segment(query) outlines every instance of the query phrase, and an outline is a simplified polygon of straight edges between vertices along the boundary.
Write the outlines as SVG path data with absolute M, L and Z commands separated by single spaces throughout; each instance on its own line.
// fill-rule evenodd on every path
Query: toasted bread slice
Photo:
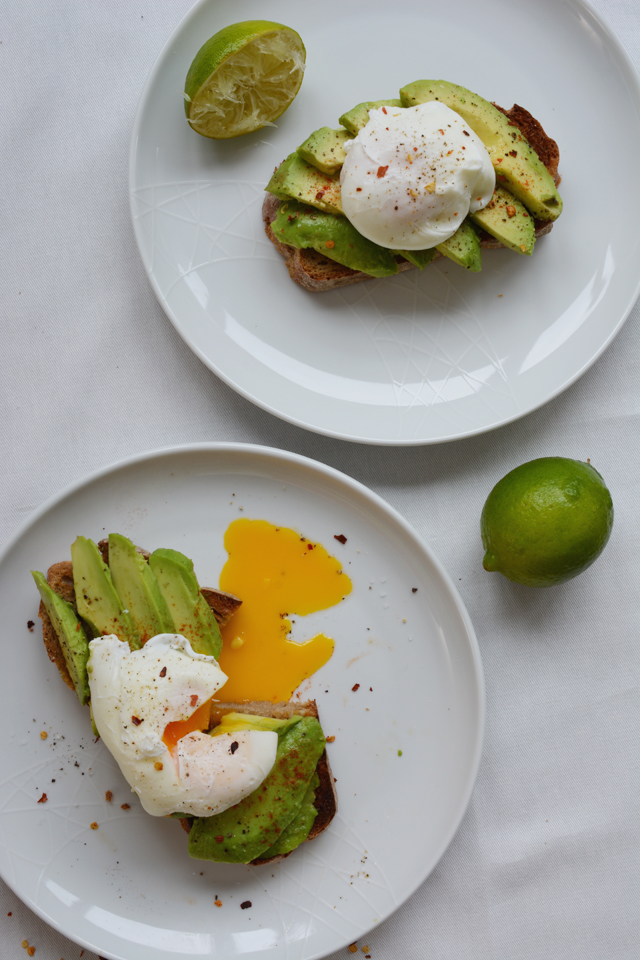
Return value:
M 266 701 L 213 702 L 211 709 L 211 728 L 217 725 L 225 714 L 232 712 L 244 713 L 279 719 L 287 719 L 293 716 L 311 716 L 319 719 L 316 700 L 297 703 L 293 701 L 273 703 Z M 315 839 L 328 827 L 337 811 L 337 798 L 333 777 L 325 749 L 320 758 L 316 769 L 320 782 L 315 794 L 314 803 L 317 813 L 315 821 L 305 842 Z M 250 862 L 255 866 L 280 861 L 290 854 L 285 854 L 265 859 L 258 858 Z M 191 828 L 190 818 L 180 818 L 180 823 L 187 833 Z
M 219 723 L 223 715 L 230 712 L 246 713 L 279 719 L 287 719 L 294 715 L 318 717 L 316 701 L 271 703 L 266 701 L 245 701 L 241 702 L 213 702 L 210 716 L 210 729 Z M 320 758 L 316 768 L 320 781 L 314 799 L 317 815 L 306 841 L 314 839 L 328 827 L 337 810 L 337 799 L 333 777 L 325 749 Z M 74 691 L 74 686 L 68 671 L 60 643 L 43 603 L 41 601 L 38 614 L 43 624 L 43 638 L 49 658 L 57 666 L 63 680 Z M 47 575 L 47 580 L 52 589 L 75 607 L 75 596 L 73 580 L 73 569 L 71 561 L 63 561 L 50 566 Z M 225 624 L 241 604 L 241 600 L 233 595 L 213 588 L 202 587 L 201 591 L 221 626 Z M 257 859 L 251 862 L 257 865 L 277 862 L 290 854 L 286 854 L 266 859 Z M 108 564 L 108 540 L 101 540 L 98 545 L 104 560 Z M 189 818 L 179 818 L 183 827 L 188 833 L 191 825 Z M 140 553 L 148 558 L 149 553 L 141 548 L 137 548 Z
M 285 258 L 290 278 L 310 292 L 322 292 L 373 279 L 371 275 L 345 267 L 312 249 L 299 249 L 285 244 L 278 240 L 271 227 L 282 201 L 268 193 L 263 203 L 262 214 L 267 237 Z M 559 150 L 557 143 L 547 135 L 539 122 L 525 109 L 515 104 L 509 111 L 494 104 L 526 138 L 558 184 L 561 180 L 558 174 Z M 480 229 L 481 247 L 485 249 L 501 249 L 504 245 Z M 554 223 L 535 219 L 534 223 L 536 239 L 548 234 Z M 398 256 L 399 272 L 414 269 L 414 265 Z M 430 263 L 443 258 L 438 251 Z

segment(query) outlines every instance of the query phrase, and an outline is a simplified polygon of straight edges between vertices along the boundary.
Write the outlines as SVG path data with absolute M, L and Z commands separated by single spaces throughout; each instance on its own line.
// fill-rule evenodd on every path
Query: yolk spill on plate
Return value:
M 222 631 L 223 647 L 219 662 L 221 669 L 230 677 L 217 696 L 226 701 L 245 700 L 287 701 L 300 684 L 328 661 L 334 649 L 334 640 L 321 634 L 300 643 L 287 639 L 291 629 L 290 615 L 304 616 L 333 606 L 351 592 L 351 581 L 342 571 L 341 563 L 329 555 L 323 546 L 306 540 L 293 530 L 275 526 L 263 520 L 238 519 L 230 525 L 225 535 L 224 544 L 229 556 L 220 576 L 220 589 L 238 595 L 244 602 Z

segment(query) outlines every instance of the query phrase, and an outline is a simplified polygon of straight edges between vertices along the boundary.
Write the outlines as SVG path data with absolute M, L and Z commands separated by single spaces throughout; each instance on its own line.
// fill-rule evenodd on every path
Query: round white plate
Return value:
M 451 841 L 466 809 L 479 765 L 484 723 L 484 690 L 480 656 L 472 625 L 452 582 L 426 545 L 393 509 L 362 485 L 322 464 L 283 451 L 238 444 L 208 444 L 153 452 L 108 468 L 73 486 L 40 509 L 23 527 L 0 561 L 0 608 L 3 612 L 0 711 L 4 733 L 3 774 L 0 786 L 1 876 L 38 915 L 85 947 L 116 960 L 163 960 L 258 956 L 272 960 L 312 960 L 352 942 L 394 911 L 429 874 Z M 222 534 L 237 517 L 260 518 L 295 529 L 339 557 L 354 586 L 351 594 L 335 607 L 307 618 L 296 617 L 294 639 L 307 639 L 322 629 L 337 642 L 330 662 L 301 687 L 303 698 L 316 698 L 325 734 L 336 736 L 329 748 L 340 808 L 329 829 L 276 866 L 218 865 L 188 858 L 186 836 L 175 821 L 145 815 L 107 751 L 91 734 L 88 713 L 61 682 L 42 645 L 37 596 L 29 571 L 69 557 L 69 547 L 79 532 L 95 539 L 119 530 L 144 547 L 172 546 L 192 557 L 200 583 L 215 585 L 226 558 Z
M 232 388 L 275 415 L 323 434 L 363 442 L 410 445 L 445 441 L 487 431 L 532 411 L 569 386 L 596 360 L 618 331 L 638 295 L 640 274 L 640 177 L 640 89 L 637 73 L 617 40 L 582 0 L 458 0 L 453 4 L 416 0 L 393 5 L 384 0 L 347 4 L 342 0 L 323 0 L 321 16 L 317 4 L 275 0 L 267 7 L 257 0 L 201 0 L 180 24 L 155 64 L 143 93 L 134 127 L 130 163 L 131 208 L 137 242 L 153 288 L 174 326 L 197 355 Z M 528 108 L 560 145 L 564 212 L 550 236 L 539 241 L 532 259 L 504 251 L 486 251 L 482 273 L 470 274 L 447 260 L 391 279 L 375 280 L 323 294 L 308 294 L 290 280 L 282 258 L 264 236 L 261 218 L 262 192 L 275 166 L 319 126 L 337 126 L 339 116 L 360 101 L 394 97 L 402 85 L 424 77 L 453 80 L 508 108 L 515 102 Z M 233 141 L 211 142 L 191 131 L 185 120 L 181 93 L 189 64 L 203 41 L 226 24 L 257 16 L 275 19 L 297 28 L 307 47 L 307 72 L 298 97 L 276 126 Z

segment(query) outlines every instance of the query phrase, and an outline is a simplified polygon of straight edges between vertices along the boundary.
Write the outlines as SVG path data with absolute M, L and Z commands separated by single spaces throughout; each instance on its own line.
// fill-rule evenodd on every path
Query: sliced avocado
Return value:
M 510 123 L 509 119 L 492 104 L 465 88 L 442 80 L 420 80 L 401 88 L 400 94 L 403 105 L 409 107 L 429 101 L 438 100 L 458 113 L 480 138 L 486 147 L 499 180 L 537 217 L 544 220 L 556 220 L 562 211 L 562 202 L 552 176 L 517 127 Z
M 276 217 L 271 226 L 276 237 L 284 243 L 299 248 L 311 248 L 343 265 L 376 277 L 389 276 L 398 273 L 398 265 L 393 252 L 374 243 L 363 237 L 345 217 L 337 217 L 289 200 L 280 206 Z
M 90 697 L 87 673 L 87 662 L 89 655 L 88 640 L 85 632 L 72 606 L 51 588 L 43 574 L 38 571 L 31 571 L 35 582 L 60 644 L 69 673 L 77 695 L 82 704 L 86 704 Z
M 331 174 L 337 173 L 343 164 L 346 156 L 344 144 L 351 136 L 344 128 L 338 129 L 332 129 L 328 127 L 323 127 L 313 133 L 298 147 L 297 152 L 303 159 L 324 173 Z
M 495 190 L 491 201 L 485 208 L 469 216 L 474 223 L 510 249 L 520 254 L 531 255 L 535 244 L 535 231 L 533 218 L 529 214 L 523 204 L 505 189 L 498 186 Z
M 395 250 L 394 253 L 399 255 L 420 269 L 421 271 L 432 261 L 436 254 L 436 248 L 432 248 L 425 250 Z
M 469 221 L 465 218 L 456 232 L 445 241 L 437 245 L 436 249 L 444 255 L 459 265 L 473 272 L 480 272 L 482 264 L 482 257 L 479 236 Z
M 274 844 L 260 855 L 264 859 L 289 853 L 306 840 L 319 811 L 314 807 L 315 793 L 320 783 L 320 777 L 314 773 L 303 799 L 299 812 L 289 825 L 285 827 Z
M 201 593 L 194 571 L 193 562 L 184 555 L 177 551 L 162 548 L 153 552 L 149 559 L 149 564 L 155 576 L 160 591 L 165 601 L 171 617 L 174 632 L 188 638 L 195 652 L 218 659 L 223 645 L 219 627 L 214 615 Z
M 369 110 L 385 107 L 394 107 L 398 108 L 403 106 L 401 100 L 397 99 L 392 99 L 388 100 L 370 101 L 360 103 L 339 118 L 339 122 L 354 138 L 369 121 Z
M 279 736 L 302 719 L 300 715 L 285 719 L 280 719 L 232 711 L 222 717 L 221 721 L 211 732 L 211 736 L 218 736 L 223 734 L 245 730 L 276 731 Z
M 302 158 L 296 151 L 287 157 L 273 175 L 265 190 L 283 200 L 292 199 L 309 204 L 328 213 L 343 214 L 341 198 L 339 177 L 323 173 Z
M 114 587 L 132 618 L 142 644 L 152 637 L 160 634 L 173 632 L 173 622 L 166 603 L 158 586 L 157 581 L 149 564 L 128 538 L 113 532 L 109 537 L 109 567 Z
M 114 587 L 109 569 L 102 559 L 99 549 L 92 540 L 79 536 L 71 547 L 75 596 L 78 615 L 88 624 L 93 636 L 116 634 L 120 640 L 128 641 L 132 650 L 141 648 L 140 639 L 130 615 Z
M 256 858 L 273 845 L 284 830 L 300 812 L 310 782 L 325 745 L 325 739 L 318 719 L 304 716 L 279 739 L 273 768 L 261 785 L 247 797 L 229 809 L 212 817 L 194 819 L 189 836 L 189 853 L 193 858 L 235 863 L 247 863 Z

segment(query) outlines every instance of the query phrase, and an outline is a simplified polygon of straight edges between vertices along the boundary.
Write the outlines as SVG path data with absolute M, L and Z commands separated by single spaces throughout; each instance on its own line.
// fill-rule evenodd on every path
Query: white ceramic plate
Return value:
M 640 95 L 639 79 L 622 48 L 588 5 L 578 0 L 458 0 L 453 4 L 422 0 L 391 4 L 384 0 L 345 4 L 343 0 L 323 0 L 322 7 L 293 0 L 275 0 L 267 6 L 257 0 L 202 0 L 184 19 L 159 57 L 142 96 L 131 142 L 130 183 L 133 223 L 143 262 L 160 303 L 183 338 L 206 364 L 241 395 L 282 418 L 324 434 L 364 442 L 406 445 L 445 441 L 487 431 L 536 409 L 571 384 L 596 360 L 620 328 L 638 294 L 640 251 L 639 213 Z M 560 145 L 564 213 L 550 236 L 540 241 L 531 260 L 506 251 L 486 252 L 482 274 L 470 274 L 446 260 L 392 279 L 372 281 L 324 294 L 309 294 L 290 281 L 282 258 L 264 236 L 260 213 L 264 187 L 274 167 L 318 126 L 337 126 L 338 117 L 358 101 L 396 96 L 400 86 L 423 77 L 449 78 L 508 108 L 516 101 L 531 111 Z M 204 40 L 226 24 L 258 16 L 285 22 L 299 31 L 307 47 L 307 70 L 300 94 L 276 126 L 237 140 L 215 143 L 196 135 L 185 123 L 181 93 L 190 61 Z
M 17 894 L 45 920 L 88 949 L 117 960 L 157 960 L 257 956 L 279 960 L 312 960 L 350 943 L 393 912 L 430 873 L 451 840 L 467 807 L 479 764 L 484 722 L 484 691 L 480 657 L 470 620 L 446 572 L 408 524 L 380 498 L 336 470 L 290 453 L 239 444 L 209 444 L 150 453 L 99 472 L 50 501 L 23 527 L 0 561 L 3 667 L 0 676 L 0 711 L 4 742 L 0 796 L 1 874 Z M 103 745 L 92 739 L 88 716 L 47 660 L 36 615 L 39 601 L 29 573 L 69 556 L 69 546 L 79 532 L 97 539 L 116 529 L 146 548 L 169 545 L 190 555 L 201 583 L 215 584 L 226 557 L 222 535 L 230 522 L 242 515 L 293 527 L 340 558 L 354 586 L 351 595 L 334 608 L 309 618 L 296 617 L 294 638 L 305 639 L 322 629 L 336 640 L 334 656 L 302 689 L 304 696 L 317 698 L 325 733 L 336 737 L 329 749 L 339 797 L 339 811 L 328 831 L 275 867 L 219 865 L 188 859 L 185 834 L 174 821 L 144 815 Z M 344 546 L 333 538 L 341 533 L 348 537 Z

